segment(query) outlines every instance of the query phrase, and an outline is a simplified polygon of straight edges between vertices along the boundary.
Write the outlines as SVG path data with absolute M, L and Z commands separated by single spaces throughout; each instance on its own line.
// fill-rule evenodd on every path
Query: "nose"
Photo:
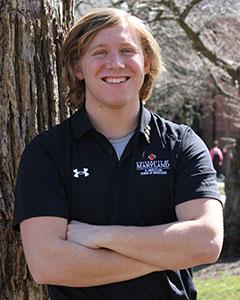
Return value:
M 108 58 L 107 65 L 108 69 L 123 69 L 125 66 L 123 59 L 124 58 L 122 58 L 120 53 L 117 52 L 119 51 L 113 51 L 109 53 Z

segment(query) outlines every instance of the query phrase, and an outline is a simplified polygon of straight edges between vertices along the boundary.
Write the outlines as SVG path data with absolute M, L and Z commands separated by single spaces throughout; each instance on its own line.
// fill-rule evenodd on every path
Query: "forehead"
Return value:
M 132 26 L 131 27 L 128 23 L 124 23 L 111 26 L 102 29 L 97 32 L 94 36 L 89 43 L 87 48 L 89 49 L 90 48 L 95 47 L 99 44 L 108 44 L 110 45 L 114 43 L 119 43 L 117 44 L 126 43 L 133 44 L 139 47 L 141 47 L 141 45 L 138 31 Z

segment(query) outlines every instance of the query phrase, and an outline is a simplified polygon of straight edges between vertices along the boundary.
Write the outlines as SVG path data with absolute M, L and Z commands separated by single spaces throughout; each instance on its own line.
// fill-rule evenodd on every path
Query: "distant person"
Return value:
M 213 145 L 214 146 L 210 149 L 210 153 L 213 163 L 214 168 L 216 171 L 218 180 L 219 179 L 224 179 L 224 174 L 223 176 L 222 172 L 223 158 L 224 160 L 223 154 L 220 148 L 219 149 L 219 144 L 218 140 L 214 140 Z
M 151 112 L 144 107 L 144 102 L 150 97 L 155 79 L 162 67 L 159 45 L 141 20 L 121 10 L 108 8 L 90 11 L 71 29 L 65 40 L 62 51 L 64 67 L 70 92 L 68 102 L 79 110 L 71 117 L 35 138 L 23 153 L 18 173 L 14 222 L 15 228 L 20 229 L 27 263 L 36 282 L 48 285 L 49 294 L 52 300 L 178 300 L 195 300 L 197 296 L 192 279 L 191 267 L 216 261 L 221 251 L 223 239 L 223 217 L 221 200 L 219 196 L 215 174 L 208 149 L 201 139 L 188 126 L 175 124 Z

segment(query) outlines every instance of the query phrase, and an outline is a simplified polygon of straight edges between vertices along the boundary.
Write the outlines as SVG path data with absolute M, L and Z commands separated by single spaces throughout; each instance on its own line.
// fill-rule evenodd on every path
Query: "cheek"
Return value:
M 94 76 L 98 74 L 103 68 L 104 66 L 104 62 L 102 61 L 93 61 L 86 64 L 85 69 L 85 75 Z
M 132 61 L 132 65 L 134 69 L 135 67 L 136 71 L 137 69 L 139 73 L 140 70 L 142 73 L 145 73 L 145 68 L 144 59 L 142 56 L 141 58 L 139 57 L 135 59 Z

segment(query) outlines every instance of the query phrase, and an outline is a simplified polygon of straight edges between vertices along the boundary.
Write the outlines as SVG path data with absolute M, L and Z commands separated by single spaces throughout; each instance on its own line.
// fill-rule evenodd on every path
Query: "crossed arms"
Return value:
M 181 269 L 216 261 L 220 253 L 223 240 L 223 228 L 222 205 L 217 200 L 201 198 L 179 204 L 176 208 L 177 222 L 166 224 L 146 227 L 126 226 L 103 226 L 87 224 L 74 221 L 68 224 L 66 219 L 55 217 L 37 217 L 24 220 L 20 225 L 24 250 L 29 268 L 36 282 L 44 284 L 53 284 L 76 287 L 91 286 L 123 281 L 141 276 L 152 272 L 170 269 Z

